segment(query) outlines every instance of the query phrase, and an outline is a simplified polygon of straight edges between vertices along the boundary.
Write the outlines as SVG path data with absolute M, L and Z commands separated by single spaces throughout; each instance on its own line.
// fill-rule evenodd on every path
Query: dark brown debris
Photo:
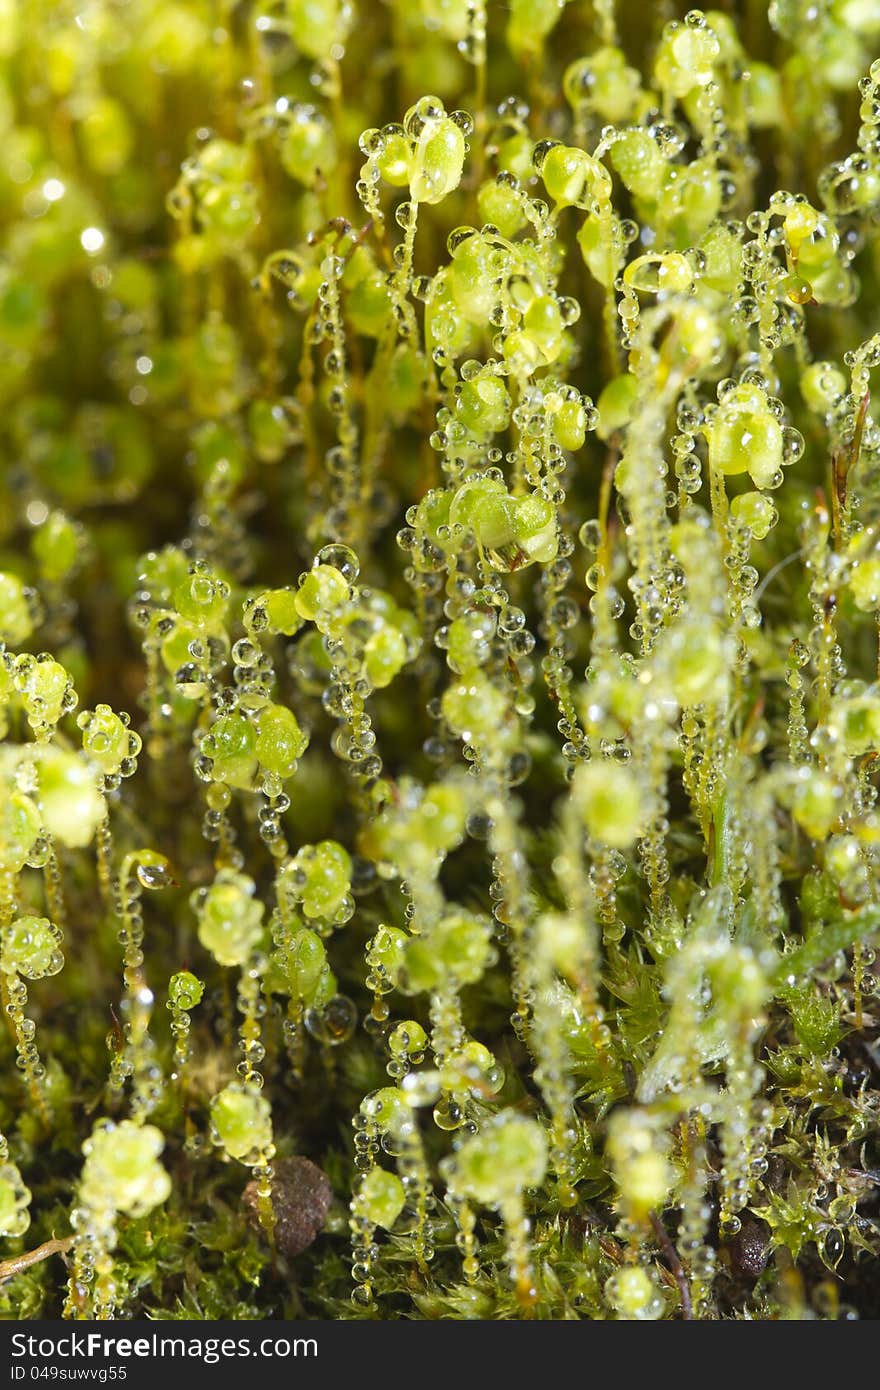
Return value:
M 309 1159 L 301 1156 L 294 1156 L 276 1161 L 272 1196 L 276 1222 L 274 1236 L 277 1249 L 287 1257 L 296 1257 L 311 1245 L 323 1227 L 332 1197 L 331 1183 L 322 1170 Z M 255 1226 L 259 1226 L 257 1184 L 252 1180 L 245 1188 L 242 1201 L 249 1219 Z
M 750 1219 L 745 1219 L 739 1232 L 725 1247 L 730 1261 L 731 1272 L 735 1277 L 745 1279 L 756 1279 L 763 1273 L 768 1261 L 770 1250 L 770 1232 L 765 1223 Z

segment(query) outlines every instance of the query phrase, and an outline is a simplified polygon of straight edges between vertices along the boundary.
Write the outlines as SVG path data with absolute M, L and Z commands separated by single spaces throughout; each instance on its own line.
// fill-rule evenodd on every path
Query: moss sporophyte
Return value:
M 880 7 L 862 0 L 790 0 L 704 12 L 610 0 L 267 0 L 0 1 L 0 993 L 6 1026 L 0 1096 L 0 1318 L 828 1319 L 880 1316 L 880 996 L 874 967 L 880 923 L 880 422 L 872 396 L 880 354 Z

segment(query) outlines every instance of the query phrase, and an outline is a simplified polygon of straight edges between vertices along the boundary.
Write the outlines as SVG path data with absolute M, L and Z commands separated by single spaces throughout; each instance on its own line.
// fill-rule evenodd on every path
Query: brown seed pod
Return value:
M 276 1222 L 274 1232 L 275 1244 L 280 1252 L 289 1257 L 297 1256 L 311 1245 L 323 1227 L 332 1196 L 331 1184 L 322 1170 L 310 1160 L 301 1156 L 294 1156 L 277 1161 L 271 1191 Z M 249 1219 L 254 1226 L 259 1226 L 257 1183 L 253 1180 L 246 1185 L 242 1200 Z

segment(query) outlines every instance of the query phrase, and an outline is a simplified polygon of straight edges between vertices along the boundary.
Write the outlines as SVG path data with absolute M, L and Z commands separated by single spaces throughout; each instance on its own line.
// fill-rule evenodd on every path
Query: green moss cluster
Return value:
M 703 12 L 606 0 L 240 0 L 1 0 L 0 31 L 0 986 L 5 1023 L 0 1098 L 0 1310 L 2 1317 L 821 1319 L 880 1316 L 880 989 L 873 969 L 880 923 L 880 423 L 872 406 L 880 252 L 880 9 L 866 0 L 780 0 Z

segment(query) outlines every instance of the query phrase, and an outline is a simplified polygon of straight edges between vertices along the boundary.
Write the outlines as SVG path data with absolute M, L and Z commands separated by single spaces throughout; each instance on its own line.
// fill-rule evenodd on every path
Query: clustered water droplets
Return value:
M 880 887 L 880 425 L 874 405 L 880 182 L 880 14 L 872 4 L 775 0 L 764 14 L 574 0 L 413 0 L 95 1 L 86 8 L 14 0 L 0 35 L 0 448 L 0 986 L 9 1063 L 0 1090 L 0 1232 L 12 1255 L 71 1230 L 69 1270 L 28 1261 L 0 1286 L 0 1315 L 266 1317 L 831 1318 L 879 1313 L 862 1263 L 876 1258 Z M 320 1201 L 298 1221 L 291 1174 L 306 1172 Z

